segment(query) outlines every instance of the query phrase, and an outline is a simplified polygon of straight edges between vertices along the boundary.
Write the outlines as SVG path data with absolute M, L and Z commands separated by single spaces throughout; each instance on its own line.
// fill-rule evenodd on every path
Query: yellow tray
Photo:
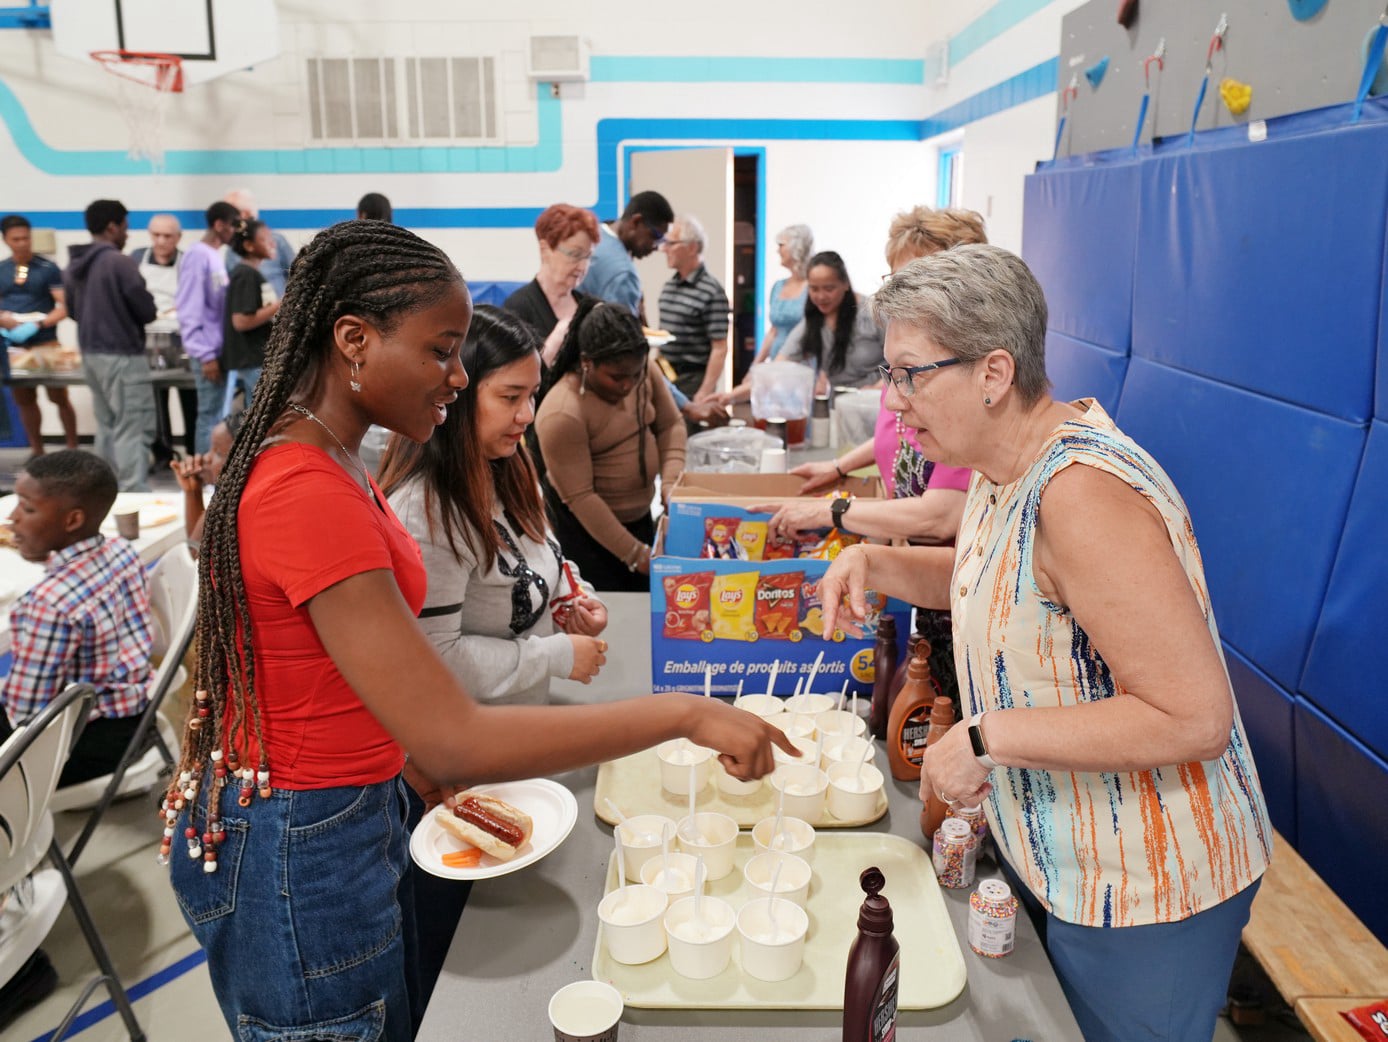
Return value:
M 718 977 L 693 981 L 675 974 L 667 953 L 638 967 L 616 963 L 608 954 L 600 925 L 592 965 L 594 979 L 611 983 L 623 993 L 626 1005 L 643 1008 L 720 1009 L 842 1009 L 848 951 L 857 933 L 857 913 L 865 896 L 858 882 L 862 869 L 876 865 L 887 879 L 883 893 L 893 905 L 894 935 L 901 947 L 899 1009 L 933 1009 L 950 1003 L 961 993 L 967 980 L 963 956 L 927 853 L 913 842 L 885 833 L 819 833 L 816 838 L 812 882 L 806 908 L 810 921 L 802 968 L 794 977 L 777 983 L 759 981 L 741 972 L 739 941 L 735 939 L 731 963 Z M 750 834 L 739 834 L 733 873 L 709 885 L 707 892 L 740 908 L 747 898 L 741 869 L 754 851 Z M 604 894 L 617 887 L 615 854 L 608 862 Z
M 654 750 L 646 750 L 599 766 L 594 795 L 594 812 L 599 819 L 611 825 L 617 824 L 617 819 L 605 801 L 610 798 L 627 816 L 639 814 L 661 814 L 677 820 L 688 813 L 688 796 L 669 793 L 661 785 L 659 760 Z M 719 791 L 713 778 L 697 796 L 697 809 L 701 812 L 719 812 L 732 817 L 742 829 L 749 829 L 762 819 L 776 813 L 776 794 L 767 778 L 757 791 L 747 796 L 730 796 Z M 884 816 L 888 808 L 886 793 L 882 791 L 872 816 L 846 820 L 833 817 L 826 809 L 819 820 L 809 823 L 820 829 L 855 828 L 871 824 Z

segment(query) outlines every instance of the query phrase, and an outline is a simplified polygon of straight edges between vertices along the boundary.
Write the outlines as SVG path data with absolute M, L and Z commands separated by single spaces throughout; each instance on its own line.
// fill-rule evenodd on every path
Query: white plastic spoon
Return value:
M 637 845 L 651 845 L 658 839 L 654 833 L 638 831 L 628 823 L 627 817 L 609 796 L 604 801 L 606 805 L 618 819 L 618 825 L 627 827 L 631 833 L 631 841 Z M 614 833 L 618 830 L 614 829 Z

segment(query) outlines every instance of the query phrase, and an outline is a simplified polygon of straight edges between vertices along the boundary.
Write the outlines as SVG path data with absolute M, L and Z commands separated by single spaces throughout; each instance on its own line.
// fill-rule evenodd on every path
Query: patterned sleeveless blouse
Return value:
M 1236 705 L 1230 741 L 1220 759 L 1138 771 L 1084 773 L 1000 767 L 993 772 L 993 789 L 984 811 L 1006 858 L 1040 901 L 1060 920 L 1087 926 L 1118 927 L 1180 921 L 1236 895 L 1261 875 L 1270 855 L 1272 830 Z M 1125 693 L 1072 615 L 1044 598 L 1031 571 L 1040 498 L 1050 478 L 1069 465 L 1086 465 L 1117 476 L 1141 493 L 1160 513 L 1223 659 L 1200 557 L 1186 506 L 1159 464 L 1118 429 L 1098 404 L 1088 399 L 1074 403 L 1084 415 L 1057 425 L 1028 471 L 1010 485 L 996 485 L 974 472 L 959 535 L 951 593 L 956 662 L 961 690 L 971 713 L 992 709 L 1077 705 Z

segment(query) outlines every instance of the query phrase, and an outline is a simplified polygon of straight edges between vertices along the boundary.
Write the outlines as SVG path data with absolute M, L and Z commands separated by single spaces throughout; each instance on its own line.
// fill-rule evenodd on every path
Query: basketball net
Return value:
M 129 156 L 133 159 L 148 159 L 155 173 L 162 173 L 164 168 L 164 127 L 170 96 L 183 91 L 182 61 L 179 57 L 167 54 L 118 50 L 91 51 L 91 56 L 115 80 L 117 104 L 128 127 L 130 136 Z

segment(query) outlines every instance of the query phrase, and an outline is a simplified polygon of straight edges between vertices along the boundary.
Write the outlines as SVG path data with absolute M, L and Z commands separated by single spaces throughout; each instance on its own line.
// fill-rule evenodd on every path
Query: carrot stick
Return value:
M 475 867 L 480 863 L 482 852 L 479 848 L 468 848 L 464 850 L 449 852 L 442 855 L 442 863 L 447 867 L 460 868 Z

